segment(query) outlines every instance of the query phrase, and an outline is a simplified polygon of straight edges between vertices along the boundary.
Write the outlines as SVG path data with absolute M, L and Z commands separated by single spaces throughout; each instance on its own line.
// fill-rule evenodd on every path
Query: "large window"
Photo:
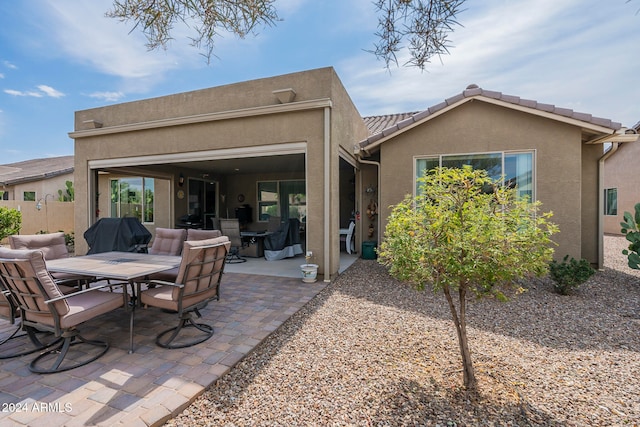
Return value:
M 433 156 L 416 159 L 416 178 L 422 177 L 426 171 L 440 166 L 444 167 L 457 168 L 468 165 L 475 169 L 484 169 L 493 180 L 502 179 L 505 186 L 516 189 L 518 197 L 527 197 L 532 200 L 534 199 L 533 190 L 534 186 L 533 173 L 533 152 L 505 152 Z M 416 179 L 416 194 L 419 190 Z
M 155 182 L 153 178 L 141 177 L 127 177 L 129 178 L 111 179 L 111 196 L 110 217 L 135 217 L 144 223 L 152 223 L 154 220 L 154 188 Z
M 605 210 L 604 214 L 613 216 L 617 215 L 617 188 L 609 188 L 604 190 L 605 192 Z
M 259 211 L 258 218 L 259 221 L 266 221 L 272 216 L 278 216 L 283 219 L 296 218 L 302 222 L 306 222 L 306 188 L 304 180 L 293 180 L 291 181 L 261 181 L 257 183 L 258 201 L 258 207 Z

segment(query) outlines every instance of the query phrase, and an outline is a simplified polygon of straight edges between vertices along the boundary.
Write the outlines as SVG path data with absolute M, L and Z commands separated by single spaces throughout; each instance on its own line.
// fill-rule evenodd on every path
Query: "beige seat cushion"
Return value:
M 74 326 L 98 316 L 124 306 L 124 297 L 122 293 L 111 292 L 98 290 L 77 295 L 71 296 L 66 300 L 69 307 L 69 312 L 65 315 L 61 317 L 61 328 L 67 328 Z
M 28 308 L 33 310 L 46 311 L 47 314 L 30 314 L 26 317 L 31 320 L 38 321 L 50 325 L 54 324 L 48 308 L 44 301 L 62 296 L 63 293 L 47 270 L 42 250 L 16 250 L 3 247 L 0 247 L 0 258 L 22 260 L 27 260 L 31 262 L 25 266 L 24 277 L 36 277 L 44 289 L 45 293 L 42 298 L 35 301 L 29 300 L 28 304 Z M 59 314 L 63 316 L 69 312 L 69 307 L 64 299 L 53 303 L 56 309 Z M 42 294 L 35 281 L 27 281 L 25 285 L 29 288 L 20 290 L 34 294 Z
M 203 246 L 214 245 L 221 244 L 220 250 L 223 251 L 223 256 L 229 249 L 230 243 L 227 236 L 222 236 L 216 238 L 198 241 L 188 241 L 184 242 L 182 260 L 175 279 L 170 281 L 179 283 L 186 282 L 184 290 L 185 294 L 182 306 L 185 308 L 204 300 L 215 297 L 217 290 L 217 277 L 214 277 L 213 282 L 209 289 L 204 288 L 200 289 L 201 283 L 192 280 L 186 275 L 188 274 L 187 267 L 199 254 L 188 249 Z M 162 286 L 149 289 L 141 293 L 141 301 L 143 305 L 148 305 L 177 311 L 180 291 L 179 288 L 171 286 Z M 223 268 L 225 257 L 221 256 L 217 262 L 209 267 L 213 270 L 220 270 Z
M 152 245 L 148 250 L 148 254 L 161 255 L 170 255 L 177 256 L 181 254 L 183 244 L 187 237 L 187 229 L 182 229 L 155 228 L 155 236 L 153 240 Z
M 39 249 L 43 251 L 45 261 L 46 260 L 65 258 L 69 256 L 63 232 L 57 232 L 56 233 L 27 235 L 13 235 L 8 237 L 10 246 L 13 249 Z

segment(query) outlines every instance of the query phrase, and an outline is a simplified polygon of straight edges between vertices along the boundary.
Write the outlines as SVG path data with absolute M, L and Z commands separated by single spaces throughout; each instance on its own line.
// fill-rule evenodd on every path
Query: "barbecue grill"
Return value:
M 151 239 L 152 235 L 140 222 L 136 217 L 126 217 L 124 218 L 102 218 L 94 224 L 84 233 L 84 237 L 89 247 L 88 254 L 100 253 L 113 251 L 128 252 L 146 252 L 148 243 Z

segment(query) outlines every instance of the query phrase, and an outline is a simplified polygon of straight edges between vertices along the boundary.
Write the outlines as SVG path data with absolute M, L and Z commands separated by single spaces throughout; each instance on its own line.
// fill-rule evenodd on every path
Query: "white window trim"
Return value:
M 486 154 L 501 154 L 502 158 L 502 169 L 504 172 L 504 167 L 505 155 L 518 154 L 532 154 L 532 175 L 533 173 L 532 182 L 532 199 L 533 201 L 537 199 L 537 149 L 532 149 L 528 150 L 515 150 L 493 151 L 481 151 L 477 152 L 455 153 L 434 154 L 422 155 L 413 155 L 413 188 L 412 192 L 414 197 L 417 195 L 416 191 L 417 169 L 417 160 L 438 158 L 440 167 L 442 164 L 442 158 L 449 156 L 470 156 Z

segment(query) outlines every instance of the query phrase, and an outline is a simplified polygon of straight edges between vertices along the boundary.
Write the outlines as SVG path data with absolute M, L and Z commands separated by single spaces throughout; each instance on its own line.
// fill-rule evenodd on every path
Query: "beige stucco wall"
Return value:
M 552 238 L 557 242 L 556 257 L 562 258 L 566 253 L 578 259 L 584 257 L 591 262 L 597 262 L 597 166 L 596 147 L 583 153 L 580 128 L 484 102 L 471 101 L 381 144 L 381 177 L 383 188 L 380 194 L 380 216 L 384 227 L 390 212 L 388 206 L 398 203 L 405 194 L 413 194 L 414 176 L 414 157 L 423 155 L 469 153 L 516 150 L 535 150 L 536 198 L 542 202 L 542 210 L 554 212 L 553 221 L 560 226 L 560 233 Z
M 635 204 L 640 202 L 640 189 L 638 185 L 637 172 L 638 169 L 637 162 L 640 157 L 640 143 L 627 143 L 621 145 L 615 153 L 605 161 L 604 170 L 604 189 L 611 188 L 617 188 L 618 202 L 618 208 L 617 215 L 605 215 L 603 227 L 605 233 L 617 234 L 621 234 L 621 229 L 620 224 L 623 220 L 624 211 L 634 214 L 634 208 Z
M 339 146 L 348 147 L 349 153 L 354 142 L 366 137 L 366 128 L 332 67 L 314 70 L 151 99 L 80 111 L 75 114 L 75 149 L 76 209 L 75 216 L 77 233 L 86 229 L 93 221 L 89 206 L 89 163 L 93 160 L 116 159 L 172 153 L 199 152 L 292 143 L 306 143 L 307 217 L 307 249 L 314 252 L 316 263 L 320 264 L 320 274 L 336 274 L 339 264 L 339 208 L 338 165 Z M 320 100 L 323 107 L 278 112 L 279 102 L 272 91 L 293 88 L 297 94 L 293 103 Z M 168 126 L 159 125 L 133 131 L 126 129 L 127 125 L 151 123 L 163 120 L 229 112 L 229 118 L 219 117 L 211 121 Z M 213 177 L 225 186 L 219 192 L 233 195 L 239 182 Z M 175 216 L 184 211 L 184 202 L 174 198 Z M 171 175 L 176 186 L 178 171 L 169 167 L 162 170 Z M 101 123 L 102 128 L 92 131 L 91 119 Z M 272 107 L 268 112 L 256 113 L 250 109 Z M 329 226 L 325 227 L 325 212 L 329 212 Z M 325 238 L 328 234 L 329 247 L 325 253 Z M 178 187 L 173 187 L 172 198 L 176 193 Z M 328 266 L 323 261 L 328 253 Z M 253 195 L 245 194 L 249 200 Z
M 53 201 L 49 198 L 46 204 L 42 201 L 40 210 L 36 209 L 37 202 L 8 200 L 8 201 L 0 200 L 0 206 L 7 208 L 16 209 L 21 212 L 22 220 L 22 226 L 19 234 L 35 234 L 43 232 L 52 232 L 63 231 L 71 234 L 74 230 L 74 202 L 65 202 Z

